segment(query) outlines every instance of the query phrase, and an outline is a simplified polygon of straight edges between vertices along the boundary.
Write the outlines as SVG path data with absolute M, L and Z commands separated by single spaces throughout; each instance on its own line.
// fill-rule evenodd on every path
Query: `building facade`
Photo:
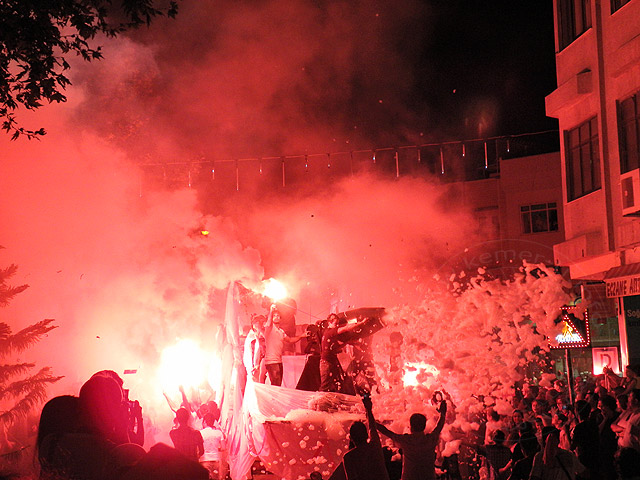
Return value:
M 557 87 L 546 99 L 546 114 L 558 119 L 561 136 L 562 186 L 564 222 L 566 240 L 553 246 L 555 265 L 568 267 L 571 279 L 583 287 L 584 298 L 599 317 L 594 320 L 601 325 L 608 325 L 610 316 L 618 324 L 620 343 L 620 358 L 622 365 L 640 363 L 640 72 L 640 0 L 554 0 L 555 20 Z

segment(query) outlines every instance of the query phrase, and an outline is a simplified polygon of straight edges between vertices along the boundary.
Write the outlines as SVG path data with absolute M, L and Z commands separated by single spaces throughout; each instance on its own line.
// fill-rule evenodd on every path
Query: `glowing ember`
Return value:
M 271 299 L 272 301 L 276 302 L 283 299 L 287 297 L 288 293 L 286 287 L 282 283 L 275 279 L 271 278 L 263 282 L 264 286 L 264 290 L 263 295 Z
M 187 339 L 182 339 L 176 345 L 165 348 L 162 354 L 161 364 L 159 369 L 158 376 L 163 389 L 167 391 L 177 391 L 179 386 L 187 387 L 196 387 L 202 384 L 206 379 L 207 362 L 205 354 L 195 342 Z
M 425 363 L 405 363 L 405 372 L 403 376 L 403 383 L 404 387 L 411 386 L 423 385 L 427 388 L 431 386 L 440 372 L 435 366 Z

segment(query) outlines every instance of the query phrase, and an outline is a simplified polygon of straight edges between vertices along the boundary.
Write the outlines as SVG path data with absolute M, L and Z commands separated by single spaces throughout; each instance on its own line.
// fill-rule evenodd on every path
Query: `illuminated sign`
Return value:
M 573 306 L 568 306 L 562 307 L 560 315 L 557 320 L 559 330 L 554 337 L 549 339 L 549 346 L 554 349 L 563 348 L 580 348 L 590 346 L 590 331 L 588 314 L 588 310 L 580 304 Z
M 627 277 L 625 278 L 619 278 L 611 280 L 606 280 L 606 294 L 607 298 L 636 295 L 640 294 L 640 277 Z

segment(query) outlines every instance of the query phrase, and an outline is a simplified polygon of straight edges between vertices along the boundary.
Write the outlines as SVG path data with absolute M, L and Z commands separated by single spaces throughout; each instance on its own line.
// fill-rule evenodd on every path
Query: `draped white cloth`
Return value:
M 225 316 L 225 342 L 222 367 L 223 375 L 223 392 L 221 396 L 222 423 L 227 435 L 228 457 L 231 479 L 244 480 L 250 477 L 250 471 L 256 457 L 260 458 L 268 470 L 279 477 L 292 480 L 308 478 L 311 472 L 318 471 L 327 479 L 341 460 L 348 447 L 347 432 L 353 421 L 364 419 L 364 410 L 359 397 L 334 393 L 304 391 L 293 388 L 303 366 L 303 357 L 284 359 L 285 373 L 295 371 L 292 378 L 287 378 L 286 386 L 274 386 L 256 383 L 245 376 L 239 337 L 243 321 L 238 295 L 238 286 L 234 283 L 229 286 Z M 246 388 L 242 389 L 246 377 Z
M 320 392 L 310 392 L 261 384 L 249 381 L 245 390 L 243 414 L 252 455 L 258 456 L 269 471 L 281 478 L 292 479 L 307 479 L 312 471 L 319 471 L 326 479 L 340 462 L 348 447 L 347 432 L 353 421 L 364 419 L 364 411 L 360 399 L 354 396 Z

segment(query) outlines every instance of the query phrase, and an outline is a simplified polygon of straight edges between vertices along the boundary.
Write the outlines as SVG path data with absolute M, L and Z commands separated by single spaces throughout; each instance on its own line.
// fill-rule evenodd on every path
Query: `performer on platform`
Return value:
M 282 358 L 285 342 L 294 343 L 300 340 L 304 335 L 293 337 L 288 336 L 280 326 L 280 315 L 275 304 L 272 304 L 265 326 L 265 367 L 270 379 L 271 385 L 281 386 L 283 377 L 283 367 Z
M 350 343 L 352 350 L 353 358 L 347 370 L 348 375 L 352 378 L 356 394 L 361 396 L 366 394 L 370 394 L 373 388 L 377 383 L 375 376 L 375 366 L 373 360 L 373 355 L 371 351 L 371 344 L 372 336 L 361 337 Z
M 247 376 L 251 378 L 255 381 L 259 381 L 261 363 L 265 355 L 264 323 L 267 318 L 263 315 L 258 315 L 251 318 L 251 328 L 245 340 L 243 354 L 243 362 L 247 372 Z
M 319 324 L 311 324 L 307 326 L 306 336 L 307 338 L 307 344 L 304 350 L 306 357 L 305 365 L 297 383 L 296 389 L 307 391 L 319 391 L 321 382 L 320 373 L 320 363 L 322 332 L 322 322 Z
M 350 394 L 354 394 L 353 383 L 346 381 L 345 374 L 338 358 L 338 355 L 341 351 L 346 341 L 340 339 L 340 335 L 353 331 L 362 326 L 366 319 L 359 318 L 355 323 L 342 323 L 337 314 L 330 314 L 327 320 L 327 327 L 324 331 L 322 336 L 320 366 L 320 372 L 321 380 L 320 391 L 329 392 L 337 392 Z

